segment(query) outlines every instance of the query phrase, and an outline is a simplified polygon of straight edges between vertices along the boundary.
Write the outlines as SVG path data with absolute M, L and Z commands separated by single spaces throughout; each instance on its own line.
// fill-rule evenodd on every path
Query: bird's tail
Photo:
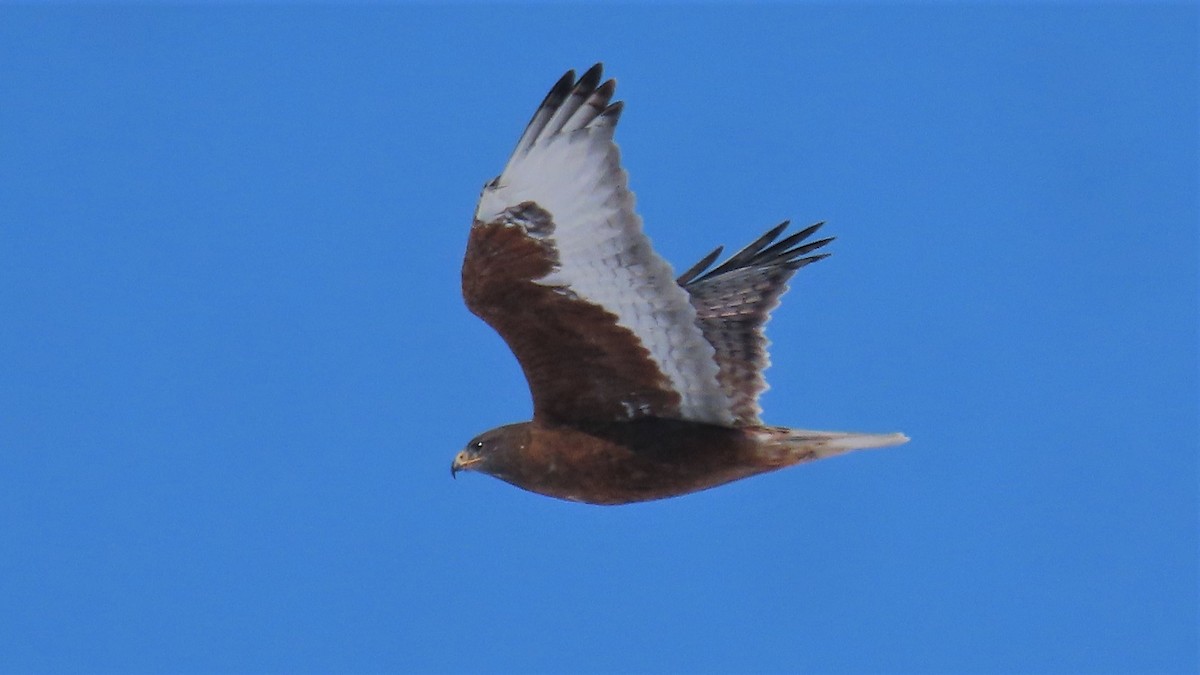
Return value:
M 781 466 L 785 466 L 840 455 L 854 450 L 887 447 L 907 443 L 910 439 L 902 433 L 877 434 L 846 432 L 815 431 L 780 427 L 762 427 L 757 431 L 759 443 L 758 451 L 763 461 Z

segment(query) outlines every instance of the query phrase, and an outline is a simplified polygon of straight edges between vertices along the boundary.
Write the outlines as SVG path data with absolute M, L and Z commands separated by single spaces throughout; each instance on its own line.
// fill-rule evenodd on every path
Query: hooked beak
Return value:
M 483 461 L 483 456 L 474 456 L 464 451 L 462 451 L 455 456 L 451 466 L 451 472 L 452 478 L 455 478 L 458 471 L 469 469 L 470 467 Z

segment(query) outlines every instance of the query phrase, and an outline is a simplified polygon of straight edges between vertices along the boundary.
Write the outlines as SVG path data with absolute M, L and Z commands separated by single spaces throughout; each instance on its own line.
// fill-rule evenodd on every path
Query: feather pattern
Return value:
M 824 258 L 830 254 L 808 255 L 833 240 L 828 238 L 802 243 L 819 229 L 823 223 L 818 223 L 777 241 L 790 223 L 783 222 L 715 268 L 709 269 L 723 249 L 719 247 L 677 278 L 677 283 L 688 291 L 691 302 L 697 311 L 697 321 L 705 337 L 715 350 L 715 358 L 719 368 L 718 380 L 732 404 L 735 426 L 760 425 L 758 397 L 768 388 L 762 372 L 769 366 L 768 343 L 763 329 L 792 275 L 800 268 Z
M 616 86 L 612 79 L 602 84 L 599 64 L 575 81 L 573 71 L 566 74 L 551 90 L 529 124 L 501 175 L 485 187 L 475 214 L 476 229 L 494 225 L 523 228 L 524 234 L 537 242 L 550 261 L 548 273 L 525 280 L 480 271 L 483 261 L 468 261 L 472 269 L 499 284 L 519 285 L 528 281 L 554 290 L 564 302 L 584 303 L 604 310 L 619 327 L 630 332 L 636 342 L 627 349 L 643 350 L 679 399 L 677 410 L 656 410 L 641 403 L 650 392 L 632 390 L 622 403 L 629 416 L 665 414 L 692 421 L 728 425 L 734 420 L 730 398 L 718 380 L 719 369 L 715 351 L 701 330 L 697 310 L 686 291 L 674 282 L 671 266 L 653 251 L 641 225 L 613 135 L 623 104 L 610 102 Z M 518 208 L 548 214 L 539 227 L 526 227 L 513 215 Z M 487 320 L 483 298 L 496 295 L 480 288 L 467 304 Z M 509 323 L 502 334 L 511 345 L 532 329 Z M 578 353 L 597 347 L 584 334 L 570 339 Z M 595 326 L 596 335 L 608 335 L 609 326 Z M 534 391 L 536 417 L 538 401 L 550 399 Z M 563 344 L 542 346 L 544 350 L 567 349 Z M 540 356 L 527 349 L 527 360 L 541 360 Z

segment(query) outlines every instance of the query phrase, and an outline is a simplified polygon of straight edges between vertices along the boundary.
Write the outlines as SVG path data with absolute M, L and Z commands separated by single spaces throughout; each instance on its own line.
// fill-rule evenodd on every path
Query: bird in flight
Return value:
M 551 89 L 529 123 L 501 174 L 484 187 L 474 216 L 462 271 L 462 290 L 467 307 L 499 333 L 513 351 L 527 379 L 533 402 L 532 421 L 498 427 L 477 436 L 453 459 L 452 474 L 465 470 L 485 473 L 532 492 L 572 501 L 611 505 L 674 497 L 811 460 L 907 442 L 905 435 L 812 431 L 762 424 L 758 397 L 767 387 L 762 373 L 769 361 L 763 327 L 795 271 L 828 255 L 816 252 L 832 239 L 810 240 L 822 223 L 785 235 L 785 221 L 718 265 L 719 247 L 676 278 L 669 264 L 655 253 L 642 227 L 613 136 L 624 103 L 614 102 L 615 80 L 603 81 L 600 63 L 577 79 L 569 70 Z

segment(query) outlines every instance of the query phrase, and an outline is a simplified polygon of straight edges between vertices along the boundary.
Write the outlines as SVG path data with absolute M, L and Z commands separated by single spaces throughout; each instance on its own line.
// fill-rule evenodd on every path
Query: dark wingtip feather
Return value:
M 539 108 L 556 107 L 568 96 L 575 83 L 575 69 L 570 69 L 556 82 L 547 94 Z
M 526 151 L 531 147 L 543 130 L 555 111 L 564 103 L 570 94 L 575 84 L 575 71 L 573 69 L 567 71 L 551 88 L 535 111 L 517 143 L 512 157 L 515 157 Z
M 601 64 L 596 64 L 587 70 L 574 85 L 573 91 L 583 93 L 584 95 L 589 94 L 596 89 L 600 82 L 602 75 L 602 68 Z
M 793 271 L 801 268 L 829 257 L 833 254 L 829 253 L 822 253 L 814 255 L 792 260 L 784 264 L 783 266 Z
M 759 259 L 764 248 L 771 244 L 789 225 L 791 221 L 785 221 L 771 229 L 754 241 L 740 250 L 719 266 L 705 276 L 716 276 L 729 271 L 750 265 Z
M 616 123 L 620 116 L 624 106 L 624 101 L 618 101 L 609 105 L 600 113 L 599 118 L 604 118 L 610 125 Z
M 594 88 L 596 84 L 600 81 L 603 71 L 603 62 L 597 62 L 590 67 L 583 75 L 580 79 L 580 82 L 588 81 L 592 81 L 591 87 Z
M 807 238 L 813 234 L 826 224 L 825 221 L 819 221 L 800 231 L 796 236 L 801 240 Z
M 776 256 L 789 249 L 798 243 L 806 239 L 818 230 L 825 223 L 819 222 L 787 237 L 781 241 L 777 242 L 762 252 L 762 257 L 767 257 Z
M 615 79 L 610 78 L 598 86 L 595 90 L 594 95 L 602 96 L 606 100 L 611 99 L 612 95 L 615 93 L 616 83 Z
M 713 269 L 705 271 L 715 260 L 720 250 L 707 256 L 678 278 L 681 286 L 711 279 L 733 271 L 750 267 L 781 267 L 793 270 L 831 255 L 826 253 L 804 258 L 799 257 L 833 242 L 832 237 L 797 246 L 823 226 L 824 221 L 812 225 L 777 242 L 775 240 L 790 225 L 790 221 L 784 221 Z
M 785 255 L 790 258 L 806 254 L 812 251 L 822 247 L 834 241 L 835 237 L 828 237 L 787 251 Z
M 689 283 L 698 275 L 710 266 L 720 255 L 723 251 L 723 246 L 719 246 L 682 274 L 677 279 L 677 285 L 684 286 Z

